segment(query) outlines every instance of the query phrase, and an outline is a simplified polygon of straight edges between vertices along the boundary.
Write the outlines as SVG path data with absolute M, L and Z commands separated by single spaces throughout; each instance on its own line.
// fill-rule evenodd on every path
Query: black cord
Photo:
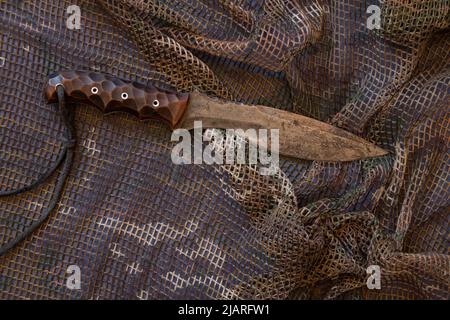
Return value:
M 33 182 L 21 188 L 0 192 L 0 197 L 5 196 L 18 195 L 18 194 L 26 192 L 33 189 L 44 182 L 48 178 L 50 177 L 61 164 L 64 159 L 65 159 L 67 150 L 65 146 L 64 146 L 58 157 L 58 158 L 51 168 L 49 169 L 37 179 Z
M 4 255 L 4 254 L 28 236 L 45 221 L 56 206 L 61 196 L 64 185 L 70 171 L 73 161 L 75 142 L 75 130 L 73 126 L 73 114 L 66 108 L 64 88 L 61 85 L 57 86 L 57 90 L 59 105 L 59 110 L 65 129 L 65 133 L 62 150 L 56 162 L 47 172 L 42 175 L 34 182 L 24 187 L 14 190 L 0 193 L 0 196 L 5 196 L 16 195 L 30 190 L 42 183 L 54 173 L 64 160 L 64 162 L 61 173 L 56 182 L 53 199 L 51 201 L 49 205 L 39 218 L 30 225 L 18 236 L 11 241 L 0 247 L 0 256 Z

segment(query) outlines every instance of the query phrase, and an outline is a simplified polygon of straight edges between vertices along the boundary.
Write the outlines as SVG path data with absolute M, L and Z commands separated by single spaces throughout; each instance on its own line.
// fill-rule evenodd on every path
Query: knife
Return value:
M 247 105 L 223 101 L 196 92 L 188 93 L 180 93 L 161 89 L 151 85 L 145 86 L 135 82 L 127 82 L 115 77 L 96 72 L 67 70 L 52 75 L 46 84 L 45 91 L 46 100 L 50 103 L 57 101 L 57 86 L 63 86 L 66 96 L 81 101 L 88 101 L 105 113 L 120 112 L 127 112 L 133 114 L 142 120 L 153 118 L 158 118 L 166 122 L 173 130 L 180 128 L 191 130 L 194 126 L 194 121 L 202 121 L 202 128 L 241 129 L 279 129 L 279 152 L 283 155 L 302 159 L 333 162 L 350 161 L 386 155 L 386 151 L 365 140 L 346 131 L 314 119 L 278 109 L 257 105 Z

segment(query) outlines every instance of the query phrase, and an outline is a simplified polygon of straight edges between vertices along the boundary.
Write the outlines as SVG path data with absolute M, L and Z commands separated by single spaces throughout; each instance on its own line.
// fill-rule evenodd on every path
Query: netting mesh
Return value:
M 280 108 L 326 121 L 359 135 L 391 152 L 386 157 L 348 163 L 325 163 L 282 158 L 276 176 L 262 176 L 254 167 L 243 165 L 174 165 L 171 160 L 170 130 L 156 121 L 140 122 L 124 113 L 105 116 L 88 104 L 69 102 L 75 113 L 77 140 L 74 163 L 56 211 L 32 235 L 0 259 L 0 298 L 63 299 L 271 298 L 276 299 L 448 299 L 449 271 L 449 91 L 450 73 L 449 0 L 304 0 L 174 0 L 32 1 L 0 0 L 0 191 L 12 190 L 31 183 L 57 160 L 63 128 L 55 106 L 46 104 L 42 91 L 50 73 L 65 69 L 92 70 L 143 83 L 153 83 L 182 91 L 198 91 L 224 99 Z M 59 172 L 35 190 L 0 199 L 0 243 L 8 243 L 39 217 L 51 200 Z M 368 265 L 381 266 L 381 290 L 369 290 L 366 285 Z M 82 273 L 80 290 L 70 290 L 66 285 L 68 265 L 78 265 Z M 369 30 L 366 24 L 370 4 L 381 7 L 381 29 Z M 66 25 L 69 5 L 81 7 L 81 29 L 70 30 Z

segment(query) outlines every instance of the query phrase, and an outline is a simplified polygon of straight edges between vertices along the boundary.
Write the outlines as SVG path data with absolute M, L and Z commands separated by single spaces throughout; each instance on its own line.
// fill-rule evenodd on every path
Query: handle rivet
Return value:
M 156 107 L 158 107 L 160 103 L 159 104 L 159 100 L 155 99 L 153 102 L 153 106 Z
M 128 94 L 125 92 L 124 91 L 121 95 L 121 98 L 124 100 L 128 99 Z
M 93 94 L 97 94 L 99 90 L 98 89 L 97 87 L 92 87 L 91 90 L 92 95 Z

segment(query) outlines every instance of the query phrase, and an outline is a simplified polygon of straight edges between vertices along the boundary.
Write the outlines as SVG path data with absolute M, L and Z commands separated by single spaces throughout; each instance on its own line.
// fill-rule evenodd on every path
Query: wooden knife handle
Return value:
M 140 119 L 159 118 L 167 122 L 174 129 L 187 109 L 189 94 L 182 94 L 174 92 L 165 91 L 152 86 L 146 86 L 136 83 L 126 82 L 114 77 L 99 73 L 84 71 L 72 71 L 63 71 L 50 78 L 45 89 L 45 94 L 48 102 L 57 102 L 57 85 L 63 85 L 67 96 L 81 101 L 89 101 L 105 113 L 121 111 L 133 114 Z

